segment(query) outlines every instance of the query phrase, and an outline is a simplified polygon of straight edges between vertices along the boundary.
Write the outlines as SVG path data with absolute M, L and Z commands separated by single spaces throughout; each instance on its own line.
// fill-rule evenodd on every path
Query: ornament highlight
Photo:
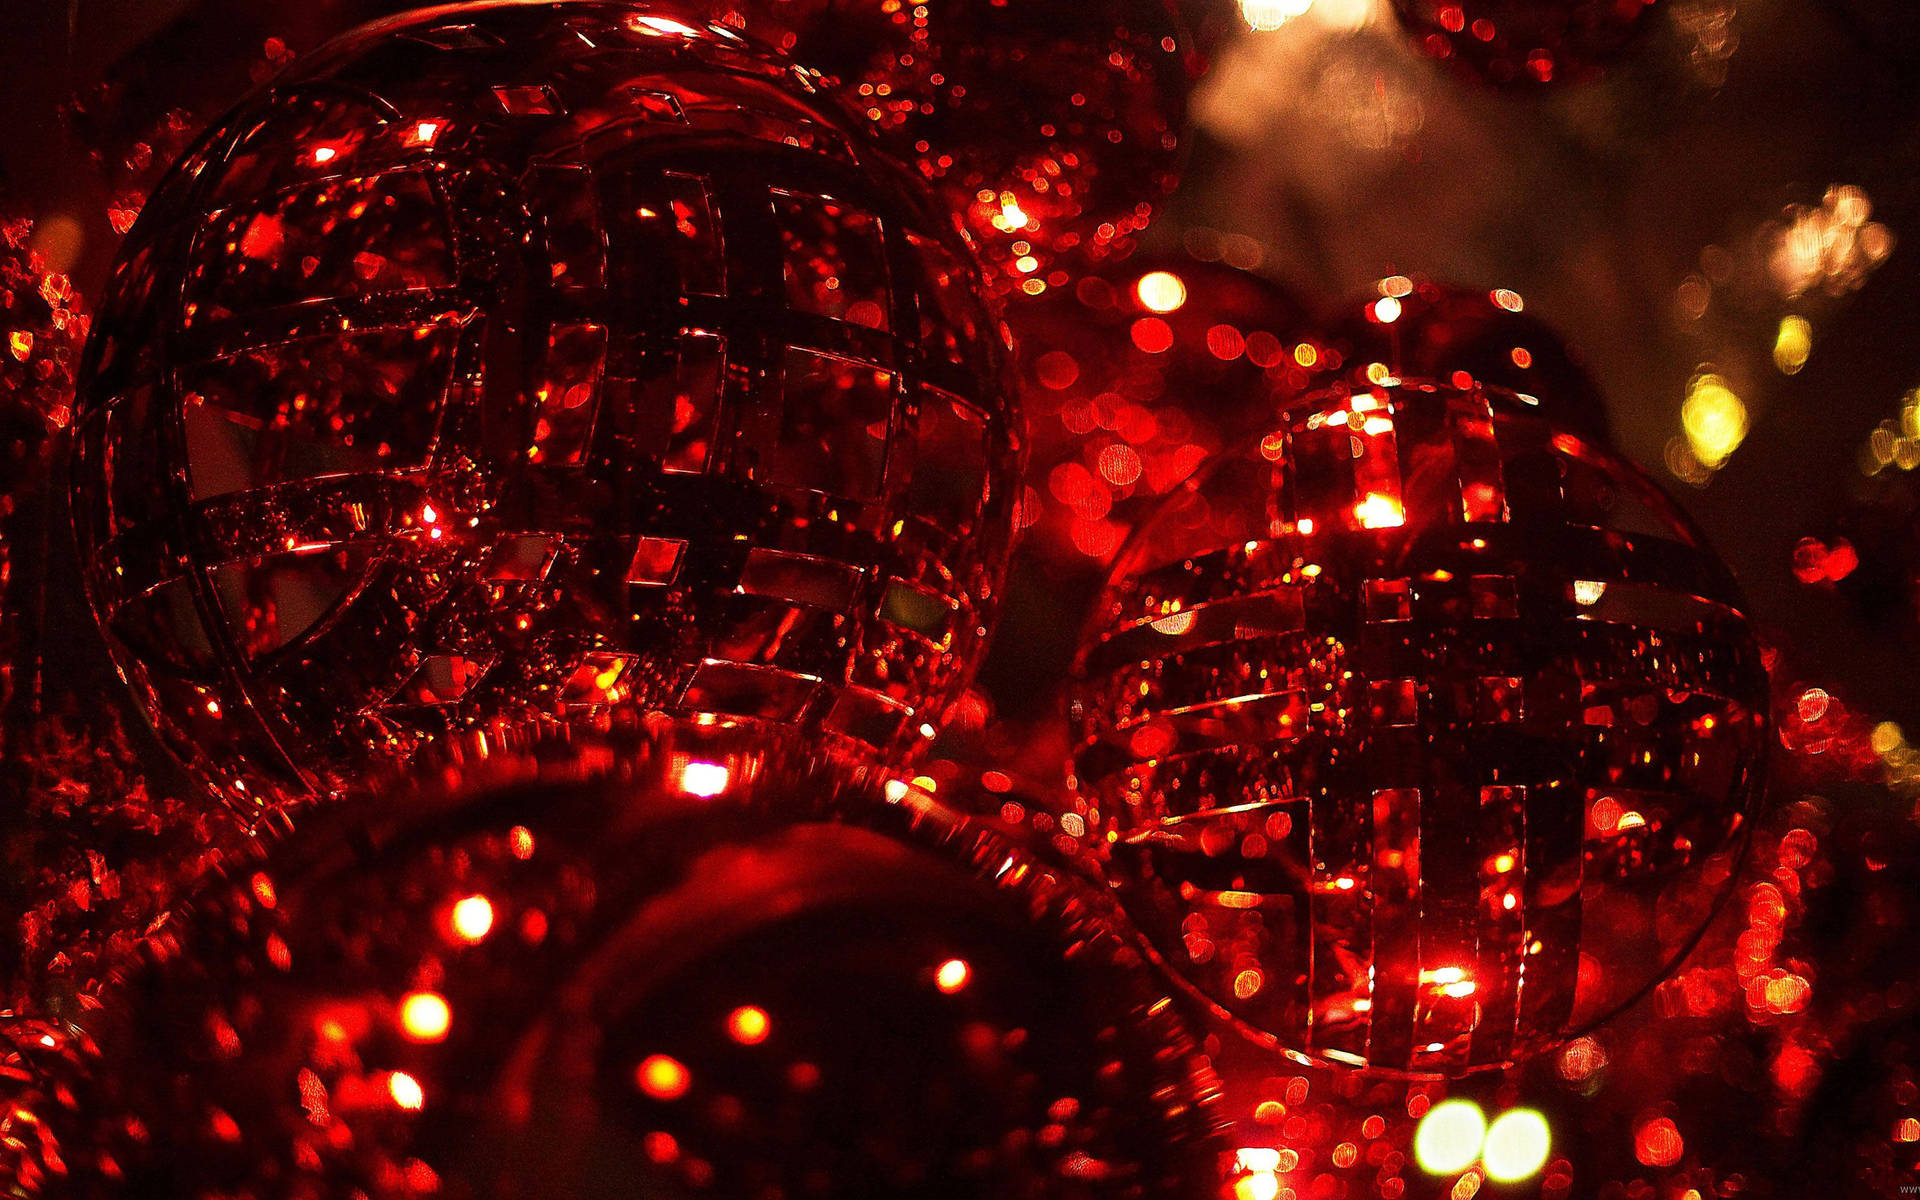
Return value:
M 1494 1066 L 1544 1051 L 1620 1008 L 1670 971 L 1731 887 L 1766 749 L 1767 683 L 1754 633 L 1730 575 L 1672 503 L 1632 467 L 1496 389 L 1411 382 L 1370 388 L 1337 387 L 1296 406 L 1269 432 L 1221 457 L 1171 498 L 1122 553 L 1079 660 L 1073 702 L 1078 817 L 1123 903 L 1176 974 L 1258 1038 L 1305 1057 L 1438 1075 Z
M 966 248 L 918 185 L 840 117 L 816 78 L 738 35 L 669 7 L 544 2 L 436 8 L 370 25 L 306 57 L 212 128 L 159 188 L 128 238 L 86 367 L 72 497 L 90 593 L 125 670 L 173 746 L 245 810 L 279 787 L 328 794 L 440 732 L 501 720 L 656 707 L 895 751 L 921 742 L 964 688 L 996 609 L 1013 526 L 1018 433 L 1002 378 L 1004 348 Z

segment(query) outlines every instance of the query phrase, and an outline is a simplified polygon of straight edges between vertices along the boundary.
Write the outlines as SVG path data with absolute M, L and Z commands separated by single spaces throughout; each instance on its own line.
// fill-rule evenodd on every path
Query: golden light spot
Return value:
M 494 913 L 492 903 L 483 895 L 475 894 L 463 898 L 455 903 L 450 913 L 450 924 L 454 934 L 461 941 L 471 944 L 476 944 L 485 938 L 493 927 Z
M 686 1094 L 691 1085 L 691 1074 L 686 1066 L 672 1057 L 662 1054 L 647 1056 L 635 1070 L 636 1083 L 646 1095 L 656 1100 L 667 1101 L 677 1100 Z
M 962 990 L 969 984 L 971 976 L 971 968 L 964 959 L 954 958 L 941 963 L 936 969 L 934 978 L 936 988 L 942 993 L 952 995 Z
M 1446 1175 L 1464 1170 L 1479 1158 L 1487 1133 L 1485 1116 L 1479 1106 L 1470 1100 L 1457 1098 L 1446 1101 L 1430 1109 L 1420 1121 L 1414 1140 L 1415 1157 L 1422 1169 L 1431 1174 Z
M 1135 286 L 1136 295 L 1142 305 L 1150 311 L 1162 314 L 1173 312 L 1182 307 L 1187 299 L 1187 289 L 1183 281 L 1175 274 L 1165 271 L 1154 271 L 1141 276 Z
M 1583 606 L 1591 606 L 1598 603 L 1604 596 L 1607 586 L 1604 581 L 1576 580 L 1572 584 L 1572 594 L 1575 602 Z
M 1682 427 L 1694 457 L 1706 469 L 1715 470 L 1722 466 L 1743 441 L 1749 429 L 1747 407 L 1723 377 L 1710 371 L 1703 370 L 1690 381 L 1681 412 Z
M 1524 309 L 1524 298 L 1518 293 L 1509 289 L 1495 289 L 1490 294 L 1491 301 L 1497 306 L 1509 312 L 1518 313 Z
M 770 1018 L 765 1010 L 755 1006 L 741 1006 L 730 1013 L 727 1022 L 728 1034 L 737 1042 L 743 1045 L 757 1045 L 765 1041 L 770 1033 Z
M 432 991 L 416 991 L 403 997 L 400 1008 L 400 1015 L 403 1031 L 409 1040 L 421 1043 L 436 1043 L 444 1040 L 450 1028 L 451 1009 L 444 997 Z
M 411 1075 L 402 1071 L 394 1071 L 388 1077 L 388 1092 L 395 1104 L 400 1108 L 407 1111 L 419 1111 L 424 1105 L 424 1091 L 420 1083 Z
M 1391 324 L 1398 320 L 1402 313 L 1403 307 L 1399 299 L 1392 296 L 1387 296 L 1374 303 L 1372 310 L 1375 319 L 1382 324 Z
M 338 152 L 336 148 L 328 146 L 319 146 L 312 152 L 312 159 L 317 164 L 325 164 L 337 157 Z
M 1781 320 L 1773 350 L 1773 359 L 1777 368 L 1785 375 L 1796 375 L 1805 365 L 1809 358 L 1812 346 L 1812 327 L 1809 321 L 1797 315 L 1788 315 Z
M 1547 1161 L 1551 1144 L 1550 1130 L 1546 1118 L 1538 1111 L 1523 1108 L 1506 1111 L 1497 1117 L 1487 1131 L 1481 1157 L 1488 1177 L 1495 1182 L 1510 1182 L 1525 1179 L 1539 1172 Z
M 532 856 L 535 846 L 535 839 L 530 830 L 523 826 L 515 826 L 509 833 L 509 848 L 516 859 L 525 860 Z

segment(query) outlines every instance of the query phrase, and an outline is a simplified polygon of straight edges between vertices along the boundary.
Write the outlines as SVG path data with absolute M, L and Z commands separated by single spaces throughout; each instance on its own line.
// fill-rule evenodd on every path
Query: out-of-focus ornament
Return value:
M 1199 68 L 1184 27 L 1170 0 L 1101 0 L 1091 6 L 959 0 L 912 4 L 841 0 L 707 0 L 707 13 L 792 53 L 797 60 L 842 82 L 845 101 L 868 117 L 899 155 L 914 162 L 965 222 L 1001 293 L 1036 295 L 1063 285 L 1091 262 L 1127 252 L 1175 181 L 1183 154 L 1186 95 Z
M 245 802 L 273 781 L 325 793 L 349 784 L 368 758 L 404 753 L 428 735 L 497 718 L 654 706 L 896 750 L 928 736 L 965 683 L 996 608 L 1013 525 L 1016 434 L 1002 378 L 1003 348 L 966 249 L 911 178 L 842 124 L 814 78 L 739 36 L 664 8 L 554 2 L 436 9 L 366 27 L 318 51 L 217 125 L 159 188 L 130 237 L 90 352 L 74 474 L 75 520 L 95 605 L 146 703 L 182 756 Z
M 1605 444 L 1609 439 L 1607 411 L 1599 389 L 1579 355 L 1552 327 L 1528 312 L 1522 294 L 1507 288 L 1471 289 L 1403 275 L 1380 280 L 1373 293 L 1352 306 L 1328 337 L 1342 353 L 1350 379 L 1361 386 L 1388 378 L 1412 378 L 1489 385 L 1511 391 L 1556 424 Z
M 1316 362 L 1318 351 L 1297 341 L 1306 320 L 1303 304 L 1282 287 L 1246 271 L 1179 255 L 1130 262 L 1013 312 L 1011 320 L 1020 350 L 1020 388 L 1032 438 L 1027 544 L 1060 559 L 1107 564 L 1145 508 L 1189 476 L 1206 457 L 1268 419 L 1317 377 L 1300 364 Z
M 1502 391 L 1414 382 L 1328 391 L 1179 490 L 1123 553 L 1082 655 L 1073 703 L 1079 817 L 1125 905 L 1176 972 L 1250 1031 L 1294 1053 L 1386 1068 L 1455 1073 L 1541 1052 L 1616 1010 L 1670 970 L 1730 887 L 1765 751 L 1768 698 L 1760 654 L 1731 576 L 1673 504 L 1633 468 Z
M 1446 64 L 1469 78 L 1503 87 L 1583 81 L 1598 76 L 1605 62 L 1627 48 L 1644 29 L 1654 0 L 1393 0 L 1393 8 L 1419 51 Z
M 361 1194 L 381 1200 L 424 1195 L 663 1196 L 871 1195 L 1156 1197 L 1213 1195 L 1209 1069 L 1104 897 L 876 769 L 797 770 L 736 729 L 655 723 L 645 740 L 538 745 L 525 753 L 467 738 L 442 778 L 409 791 L 404 819 L 385 801 L 333 810 L 271 854 L 234 863 L 108 1012 L 84 1023 L 100 1048 L 72 1087 L 77 1111 L 49 1113 L 76 1197 Z

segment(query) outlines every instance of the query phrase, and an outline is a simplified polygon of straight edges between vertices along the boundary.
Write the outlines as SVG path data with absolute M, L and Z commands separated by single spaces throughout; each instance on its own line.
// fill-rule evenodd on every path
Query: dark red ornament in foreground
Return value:
M 1087 265 L 1127 251 L 1175 183 L 1184 152 L 1187 93 L 1198 70 L 1186 30 L 1169 0 L 1100 0 L 1082 4 L 1008 3 L 1004 0 L 940 0 L 936 3 L 884 3 L 877 0 L 707 0 L 711 17 L 737 26 L 834 78 L 847 105 L 862 112 L 903 160 L 913 161 L 970 230 L 999 292 L 1034 295 L 1064 284 Z
M 1013 524 L 1016 435 L 1002 379 L 1003 347 L 966 248 L 920 186 L 847 125 L 812 76 L 727 30 L 664 7 L 555 2 L 436 9 L 367 27 L 318 51 L 219 122 L 158 190 L 132 233 L 90 352 L 74 473 L 75 520 L 94 602 L 151 712 L 183 757 L 243 803 L 282 783 L 324 793 L 348 786 L 368 760 L 404 753 L 435 733 L 504 717 L 573 715 L 620 706 L 663 708 L 893 750 L 921 741 L 963 689 L 996 608 Z
M 1128 909 L 1179 975 L 1253 1032 L 1290 1051 L 1350 1063 L 1447 1074 L 1537 1054 L 1618 1009 L 1671 969 L 1730 889 L 1766 747 L 1767 686 L 1754 634 L 1730 575 L 1672 503 L 1634 469 L 1500 391 L 1411 383 L 1330 391 L 1293 409 L 1283 424 L 1218 460 L 1164 506 L 1122 554 L 1079 665 L 1074 716 L 1080 823 Z
M 88 1025 L 100 1048 L 75 1090 L 79 1113 L 47 1113 L 69 1171 L 62 1195 L 177 1200 L 232 1196 L 481 1197 L 764 1196 L 1201 1197 L 1220 1162 L 1204 1106 L 1209 1070 L 1099 893 L 871 767 L 794 766 L 728 729 L 678 724 L 639 740 L 563 743 L 488 754 L 472 739 L 443 778 L 339 810 L 205 890 L 156 961 Z
M 1588 80 L 1598 75 L 1605 63 L 1625 50 L 1643 32 L 1653 0 L 1393 0 L 1393 7 L 1418 50 L 1470 78 L 1498 86 L 1523 87 Z

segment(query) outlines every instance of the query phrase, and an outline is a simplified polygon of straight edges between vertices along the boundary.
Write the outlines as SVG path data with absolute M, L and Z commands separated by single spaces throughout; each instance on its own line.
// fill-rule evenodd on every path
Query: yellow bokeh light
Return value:
M 1711 371 L 1704 370 L 1691 380 L 1681 411 L 1682 426 L 1692 453 L 1701 465 L 1711 471 L 1722 466 L 1743 441 L 1749 429 L 1747 407 L 1723 377 Z
M 1783 318 L 1779 327 L 1773 352 L 1773 358 L 1777 368 L 1784 374 L 1791 375 L 1798 373 L 1805 365 L 1809 358 L 1813 343 L 1811 322 L 1795 314 Z
M 1497 1182 L 1511 1182 L 1528 1178 L 1540 1171 L 1547 1161 L 1551 1145 L 1551 1135 L 1547 1119 L 1535 1109 L 1511 1109 L 1499 1115 L 1487 1130 L 1481 1154 L 1483 1165 L 1489 1178 Z
M 474 894 L 463 898 L 455 903 L 451 911 L 450 922 L 452 929 L 458 940 L 474 945 L 484 939 L 492 929 L 494 922 L 494 907 L 485 895 Z
M 1143 275 L 1137 282 L 1135 288 L 1136 295 L 1142 305 L 1150 311 L 1163 314 L 1173 312 L 1182 307 L 1187 299 L 1187 289 L 1183 281 L 1175 274 L 1165 271 L 1155 271 Z
M 645 1094 L 653 1099 L 665 1101 L 675 1100 L 685 1095 L 691 1085 L 691 1073 L 685 1065 L 668 1055 L 658 1054 L 646 1057 L 635 1070 L 636 1083 Z
M 743 1045 L 757 1045 L 765 1041 L 769 1035 L 771 1026 L 770 1018 L 766 1011 L 756 1006 L 741 1006 L 730 1013 L 727 1024 L 729 1035 L 737 1042 Z
M 1433 1107 L 1422 1119 L 1417 1129 L 1414 1144 L 1415 1157 L 1422 1169 L 1431 1174 L 1446 1175 L 1465 1170 L 1480 1157 L 1487 1131 L 1485 1116 L 1478 1104 L 1468 1099 L 1452 1099 Z
M 451 1022 L 451 1010 L 446 1000 L 438 994 L 430 991 L 417 991 L 409 994 L 403 998 L 400 1009 L 402 1028 L 409 1040 L 425 1043 L 441 1042 L 446 1038 Z

